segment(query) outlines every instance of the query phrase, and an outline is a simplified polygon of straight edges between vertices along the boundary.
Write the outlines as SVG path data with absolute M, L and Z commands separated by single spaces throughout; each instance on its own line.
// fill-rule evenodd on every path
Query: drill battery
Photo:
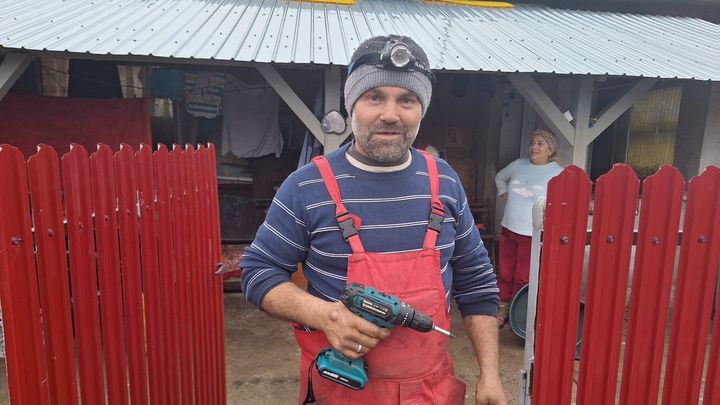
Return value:
M 354 390 L 360 390 L 364 388 L 368 381 L 366 364 L 362 357 L 352 360 L 336 352 L 331 348 L 325 348 L 319 352 L 316 364 L 317 370 L 320 376 L 345 386 Z

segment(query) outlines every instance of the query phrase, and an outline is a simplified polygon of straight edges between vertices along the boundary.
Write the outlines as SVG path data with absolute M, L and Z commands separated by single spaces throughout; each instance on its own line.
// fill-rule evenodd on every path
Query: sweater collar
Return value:
M 361 170 L 373 173 L 386 173 L 397 172 L 405 169 L 409 167 L 412 162 L 412 153 L 408 153 L 408 157 L 406 161 L 401 164 L 393 166 L 374 166 L 365 164 L 359 161 L 350 155 L 346 148 L 345 156 L 349 163 L 353 166 Z

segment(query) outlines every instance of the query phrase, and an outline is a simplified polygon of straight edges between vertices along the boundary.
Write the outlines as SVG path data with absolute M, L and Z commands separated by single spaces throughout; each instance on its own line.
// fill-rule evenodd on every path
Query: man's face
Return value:
M 360 96 L 354 105 L 351 123 L 355 139 L 355 145 L 360 154 L 378 162 L 388 163 L 398 161 L 404 156 L 417 135 L 422 117 L 422 106 L 418 97 L 412 92 L 402 87 L 380 86 L 367 91 Z

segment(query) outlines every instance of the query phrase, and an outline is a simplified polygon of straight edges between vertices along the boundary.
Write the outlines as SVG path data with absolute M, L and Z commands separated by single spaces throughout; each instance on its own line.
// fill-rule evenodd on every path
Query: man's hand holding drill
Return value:
M 328 303 L 327 310 L 323 315 L 322 329 L 332 347 L 346 357 L 354 360 L 364 355 L 377 345 L 383 339 L 388 337 L 391 332 L 389 329 L 379 327 L 352 313 L 342 302 L 338 302 Z

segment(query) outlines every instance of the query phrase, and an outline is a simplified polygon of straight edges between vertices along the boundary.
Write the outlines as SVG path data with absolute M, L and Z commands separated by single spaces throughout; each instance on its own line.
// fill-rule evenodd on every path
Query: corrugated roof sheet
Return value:
M 103 55 L 150 55 L 160 58 L 180 58 L 285 63 L 347 65 L 353 51 L 362 40 L 375 35 L 397 33 L 411 36 L 427 51 L 433 69 L 505 72 L 543 72 L 565 74 L 601 74 L 709 80 L 720 80 L 720 26 L 695 18 L 674 17 L 553 9 L 546 7 L 519 6 L 509 9 L 500 9 L 460 6 L 415 0 L 359 0 L 352 6 L 289 0 L 0 0 L 0 48 L 57 51 Z

